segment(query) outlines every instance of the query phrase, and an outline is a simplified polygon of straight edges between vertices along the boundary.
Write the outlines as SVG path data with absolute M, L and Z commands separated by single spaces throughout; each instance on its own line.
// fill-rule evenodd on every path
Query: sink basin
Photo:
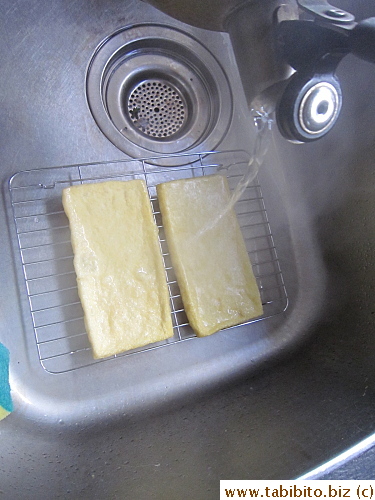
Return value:
M 3 207 L 0 218 L 1 234 L 0 340 L 11 352 L 10 381 L 16 411 L 0 423 L 1 448 L 0 491 L 7 498 L 218 498 L 219 479 L 294 479 L 322 466 L 316 473 L 343 460 L 349 475 L 348 456 L 370 447 L 375 426 L 374 365 L 375 346 L 373 297 L 375 278 L 373 172 L 375 131 L 373 125 L 375 102 L 371 97 L 375 79 L 375 67 L 348 55 L 338 69 L 345 99 L 341 116 L 333 131 L 316 143 L 300 146 L 287 143 L 274 128 L 271 145 L 258 176 L 289 304 L 265 320 L 218 333 L 208 339 L 192 339 L 169 346 L 67 370 L 51 369 L 43 365 L 35 338 L 11 203 L 9 179 L 31 168 L 47 186 L 52 166 L 60 175 L 63 166 L 115 161 L 130 165 L 132 157 L 157 156 L 151 137 L 145 137 L 138 155 L 133 132 L 122 145 L 110 132 L 117 134 L 125 116 L 111 111 L 116 91 L 105 109 L 113 124 L 101 125 L 86 94 L 87 74 L 94 54 L 125 29 L 148 25 L 155 29 L 150 46 L 147 41 L 138 42 L 137 48 L 157 48 L 159 86 L 166 57 L 182 38 L 186 41 L 182 59 L 173 54 L 173 64 L 183 68 L 182 75 L 204 75 L 215 64 L 223 86 L 212 87 L 209 74 L 203 77 L 198 91 L 189 93 L 184 80 L 171 73 L 165 88 L 179 102 L 187 102 L 184 117 L 173 130 L 194 156 L 206 140 L 211 149 L 252 152 L 255 134 L 230 39 L 226 33 L 191 27 L 138 0 L 69 3 L 62 0 L 40 1 L 31 7 L 24 1 L 6 1 L 1 12 L 2 163 L 1 170 Z M 210 101 L 221 129 L 215 129 L 207 117 L 207 132 L 191 140 L 193 131 L 199 130 L 194 121 L 194 102 L 200 102 L 207 89 L 223 89 L 220 99 Z M 340 2 L 340 6 L 361 18 L 373 15 L 366 2 Z M 148 83 L 131 80 L 129 96 L 138 95 Z M 159 29 L 179 34 L 164 44 L 156 34 Z M 166 139 L 168 153 L 181 154 L 173 140 Z M 357 476 L 365 478 L 368 468 L 359 471 L 356 458 Z M 147 60 L 145 64 L 143 78 L 150 74 Z M 200 46 L 191 57 L 188 48 Z

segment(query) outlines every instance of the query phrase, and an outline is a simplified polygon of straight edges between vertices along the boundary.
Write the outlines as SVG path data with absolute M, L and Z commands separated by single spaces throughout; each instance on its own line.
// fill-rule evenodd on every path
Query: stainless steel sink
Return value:
M 232 102 L 230 117 L 211 147 L 221 150 L 239 149 L 251 152 L 255 134 L 228 33 L 190 27 L 137 0 L 95 2 L 40 1 L 30 6 L 27 1 L 4 1 L 1 15 L 1 104 L 3 208 L 0 219 L 1 235 L 0 341 L 11 351 L 11 381 L 15 412 L 0 424 L 1 451 L 0 492 L 7 498 L 217 498 L 220 479 L 298 478 L 367 439 L 352 452 L 371 447 L 374 429 L 374 312 L 373 299 L 375 279 L 373 173 L 375 130 L 373 126 L 375 67 L 348 56 L 339 69 L 345 99 L 341 116 L 333 131 L 316 143 L 302 146 L 288 144 L 274 129 L 272 145 L 258 175 L 289 302 L 287 310 L 270 318 L 204 339 L 197 339 L 60 373 L 47 372 L 39 362 L 10 203 L 9 178 L 21 171 L 35 168 L 49 173 L 49 167 L 131 159 L 128 149 L 119 150 L 98 127 L 86 98 L 86 78 L 90 60 L 102 42 L 125 27 L 145 25 L 168 27 L 201 44 L 228 77 Z M 373 15 L 370 2 L 340 2 L 341 6 L 361 18 Z M 174 97 L 193 101 L 173 75 L 169 81 Z M 181 137 L 187 138 L 191 131 L 181 126 Z M 248 63 L 262 67 L 262 58 Z M 359 475 L 369 477 L 368 466 Z M 150 157 L 156 155 L 149 140 Z M 344 456 L 347 475 L 351 471 Z M 144 157 L 144 151 L 132 156 Z

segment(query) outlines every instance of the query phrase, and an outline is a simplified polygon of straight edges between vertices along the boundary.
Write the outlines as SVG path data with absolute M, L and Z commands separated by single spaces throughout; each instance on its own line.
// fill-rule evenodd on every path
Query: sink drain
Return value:
M 180 130 L 185 121 L 186 115 L 186 107 L 182 95 L 170 84 L 164 81 L 158 80 L 148 80 L 137 85 L 131 93 L 128 102 L 128 112 L 135 126 L 145 134 L 151 137 L 166 138 L 171 137 Z
M 169 27 L 147 24 L 124 28 L 103 41 L 94 54 L 90 63 L 86 79 L 87 100 L 92 114 L 98 126 L 111 142 L 121 150 L 133 157 L 147 156 L 151 153 L 164 154 L 192 153 L 214 150 L 226 135 L 232 119 L 232 94 L 226 74 L 213 54 L 198 41 L 185 33 Z

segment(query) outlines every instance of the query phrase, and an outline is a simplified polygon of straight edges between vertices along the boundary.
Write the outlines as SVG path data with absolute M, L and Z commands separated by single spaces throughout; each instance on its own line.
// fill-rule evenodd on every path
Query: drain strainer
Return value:
M 184 124 L 186 116 L 186 105 L 182 96 L 175 87 L 165 81 L 152 79 L 141 83 L 136 86 L 131 93 L 128 102 L 128 112 L 135 126 L 145 134 L 151 137 L 162 138 L 169 138 L 178 132 Z
M 87 99 L 93 116 L 98 126 L 111 142 L 121 150 L 133 157 L 148 156 L 150 152 L 159 154 L 190 153 L 214 150 L 225 136 L 232 120 L 232 95 L 228 80 L 220 64 L 211 52 L 198 41 L 185 33 L 169 27 L 145 24 L 126 28 L 117 32 L 105 40 L 97 49 L 90 63 L 86 80 Z

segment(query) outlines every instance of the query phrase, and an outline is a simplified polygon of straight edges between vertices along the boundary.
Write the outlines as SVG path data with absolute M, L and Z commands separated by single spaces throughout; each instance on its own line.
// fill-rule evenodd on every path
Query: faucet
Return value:
M 335 73 L 340 62 L 347 54 L 352 53 L 367 61 L 375 63 L 375 17 L 356 22 L 354 16 L 350 13 L 335 7 L 326 0 L 298 0 L 299 6 L 311 19 L 285 20 L 279 23 L 276 28 L 276 40 L 281 59 L 285 61 L 295 70 L 278 99 L 276 110 L 276 117 L 279 130 L 285 138 L 293 142 L 309 142 L 319 139 L 327 134 L 336 123 L 342 107 L 342 92 L 340 83 Z
M 335 71 L 346 54 L 352 53 L 369 62 L 375 62 L 375 17 L 356 22 L 354 15 L 332 5 L 326 0 L 207 0 L 203 2 L 195 0 L 144 0 L 179 20 L 198 27 L 229 33 L 249 108 L 266 107 L 269 113 L 275 111 L 277 124 L 280 132 L 288 140 L 295 143 L 311 142 L 323 137 L 331 130 L 337 121 L 342 107 L 342 90 Z

